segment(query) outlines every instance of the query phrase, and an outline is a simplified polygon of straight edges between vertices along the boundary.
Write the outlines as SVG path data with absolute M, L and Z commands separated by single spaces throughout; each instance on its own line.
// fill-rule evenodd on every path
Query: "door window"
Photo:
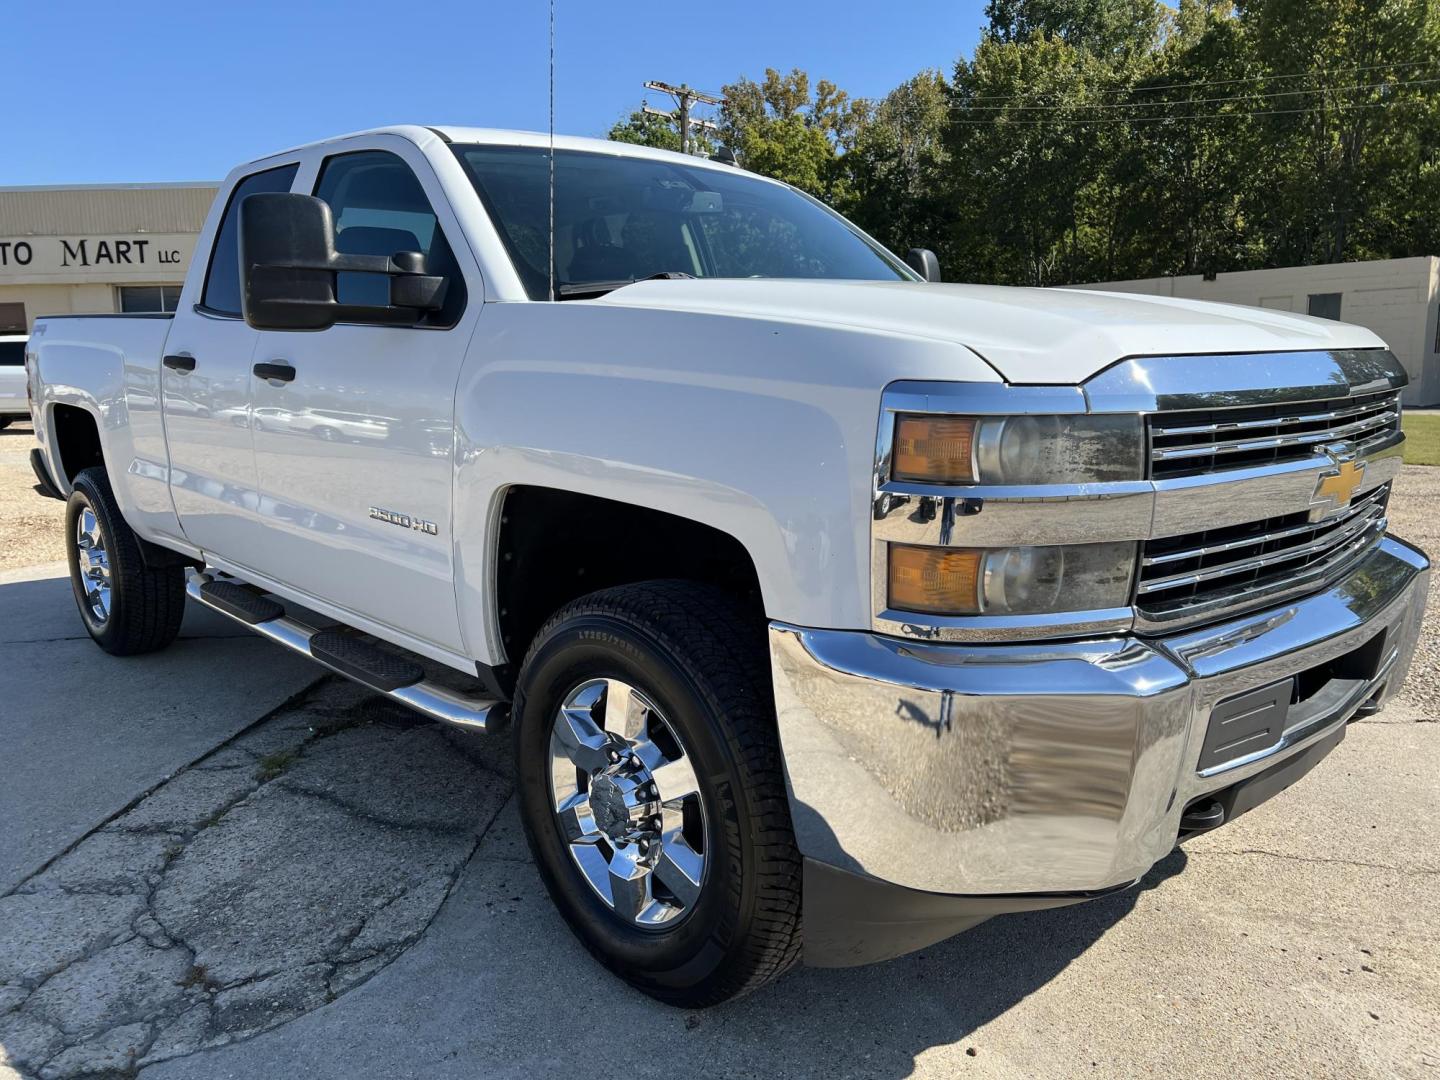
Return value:
M 390 256 L 402 251 L 417 251 L 425 255 L 428 274 L 444 276 L 448 282 L 442 308 L 425 314 L 420 325 L 446 327 L 454 325 L 465 305 L 465 283 L 432 207 L 412 169 L 398 156 L 386 151 L 362 151 L 327 158 L 318 179 L 315 195 L 330 204 L 336 231 L 335 246 L 340 253 Z M 384 274 L 346 273 L 337 274 L 337 298 L 341 304 L 383 306 L 389 303 L 389 278 Z
M 239 204 L 249 194 L 269 192 L 289 192 L 299 165 L 292 164 L 256 173 L 242 179 L 233 189 L 212 249 L 201 303 L 203 307 L 215 313 L 237 316 L 241 314 L 238 241 L 239 237 Z

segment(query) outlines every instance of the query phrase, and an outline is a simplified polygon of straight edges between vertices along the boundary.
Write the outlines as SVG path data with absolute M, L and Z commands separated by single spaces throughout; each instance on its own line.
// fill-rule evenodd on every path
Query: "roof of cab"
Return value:
M 320 147 L 365 135 L 386 134 L 398 135 L 423 145 L 436 137 L 450 143 L 472 143 L 499 146 L 549 148 L 551 136 L 544 132 L 445 125 L 393 125 L 342 134 L 268 154 L 258 160 Z M 690 155 L 605 139 L 556 134 L 553 141 L 556 149 L 588 152 L 665 161 L 694 168 L 710 168 L 720 170 L 734 170 L 735 166 Z

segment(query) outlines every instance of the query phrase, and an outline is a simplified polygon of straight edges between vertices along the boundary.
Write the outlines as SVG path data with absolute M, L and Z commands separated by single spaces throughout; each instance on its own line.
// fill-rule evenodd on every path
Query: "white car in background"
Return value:
M 13 421 L 29 418 L 29 408 L 26 390 L 25 349 L 28 337 L 24 335 L 0 335 L 0 430 L 8 427 Z

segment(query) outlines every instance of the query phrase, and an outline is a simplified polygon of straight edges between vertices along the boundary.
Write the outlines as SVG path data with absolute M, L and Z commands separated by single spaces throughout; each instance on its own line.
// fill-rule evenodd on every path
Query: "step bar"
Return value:
M 407 685 L 395 686 L 390 681 L 378 686 L 365 676 L 363 665 L 348 662 L 342 667 L 328 661 L 323 647 L 321 656 L 312 651 L 311 642 L 321 633 L 333 635 L 335 631 L 310 626 L 285 614 L 256 621 L 246 617 L 234 602 L 233 594 L 227 598 L 222 594 L 233 589 L 245 589 L 259 599 L 264 593 L 228 575 L 211 570 L 199 571 L 191 570 L 187 580 L 187 595 L 193 600 L 270 640 L 306 657 L 432 719 L 470 732 L 488 734 L 503 728 L 508 717 L 508 703 L 491 699 L 472 697 L 443 686 L 421 676 Z M 212 584 L 227 586 L 220 596 L 207 596 L 205 586 Z

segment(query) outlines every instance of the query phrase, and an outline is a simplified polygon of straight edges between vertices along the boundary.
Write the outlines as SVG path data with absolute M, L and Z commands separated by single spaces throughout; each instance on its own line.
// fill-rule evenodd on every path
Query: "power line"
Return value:
M 1312 114 L 1319 111 L 1320 106 L 1300 109 L 1253 111 L 1236 111 L 1189 115 L 1173 114 L 1138 117 L 1132 116 L 1092 118 L 1072 118 L 1055 121 L 1047 120 L 1028 120 L 1008 121 L 1002 116 L 995 116 L 985 120 L 948 119 L 947 123 L 964 125 L 1047 126 L 1054 124 L 1073 124 L 1078 125 L 1120 123 L 1177 122 L 1212 119 Z M 1345 104 L 1325 106 L 1326 111 L 1351 111 L 1430 103 L 1413 99 L 1388 102 Z
M 1247 94 L 1206 98 L 1140 102 L 1105 102 L 1089 104 L 1079 102 L 1051 105 L 959 106 L 963 112 L 1057 111 L 1071 109 L 1148 109 L 1241 101 L 1251 101 L 1318 94 L 1347 92 L 1440 84 L 1440 78 L 1413 80 L 1306 89 L 1257 94 Z
M 691 127 L 695 126 L 718 131 L 718 126 L 709 121 L 702 120 L 692 121 L 690 115 L 691 107 L 697 103 L 720 105 L 725 103 L 723 96 L 693 89 L 684 84 L 678 86 L 654 80 L 643 83 L 645 88 L 669 94 L 676 103 L 676 114 L 653 109 L 646 104 L 642 109 L 647 114 L 665 117 L 678 123 L 681 139 L 681 152 L 689 153 Z
M 1436 67 L 1436 60 L 1431 60 L 1390 64 L 1355 66 L 1321 69 L 1309 72 L 1272 74 L 1265 74 L 1220 80 L 1205 80 L 1125 87 L 1098 91 L 1107 94 L 1123 94 L 1209 86 L 1232 85 L 1250 82 L 1261 82 L 1320 77 L 1330 75 L 1373 71 L 1410 69 L 1418 67 Z M 972 100 L 1006 100 L 1010 96 L 1003 94 L 976 95 Z
M 658 109 L 652 107 L 644 103 L 641 111 L 646 114 L 655 116 L 669 120 L 673 122 L 677 120 L 675 111 Z M 697 119 L 693 117 L 689 119 L 689 124 L 692 129 L 698 128 L 717 133 L 720 131 L 720 126 L 712 121 L 704 119 Z

